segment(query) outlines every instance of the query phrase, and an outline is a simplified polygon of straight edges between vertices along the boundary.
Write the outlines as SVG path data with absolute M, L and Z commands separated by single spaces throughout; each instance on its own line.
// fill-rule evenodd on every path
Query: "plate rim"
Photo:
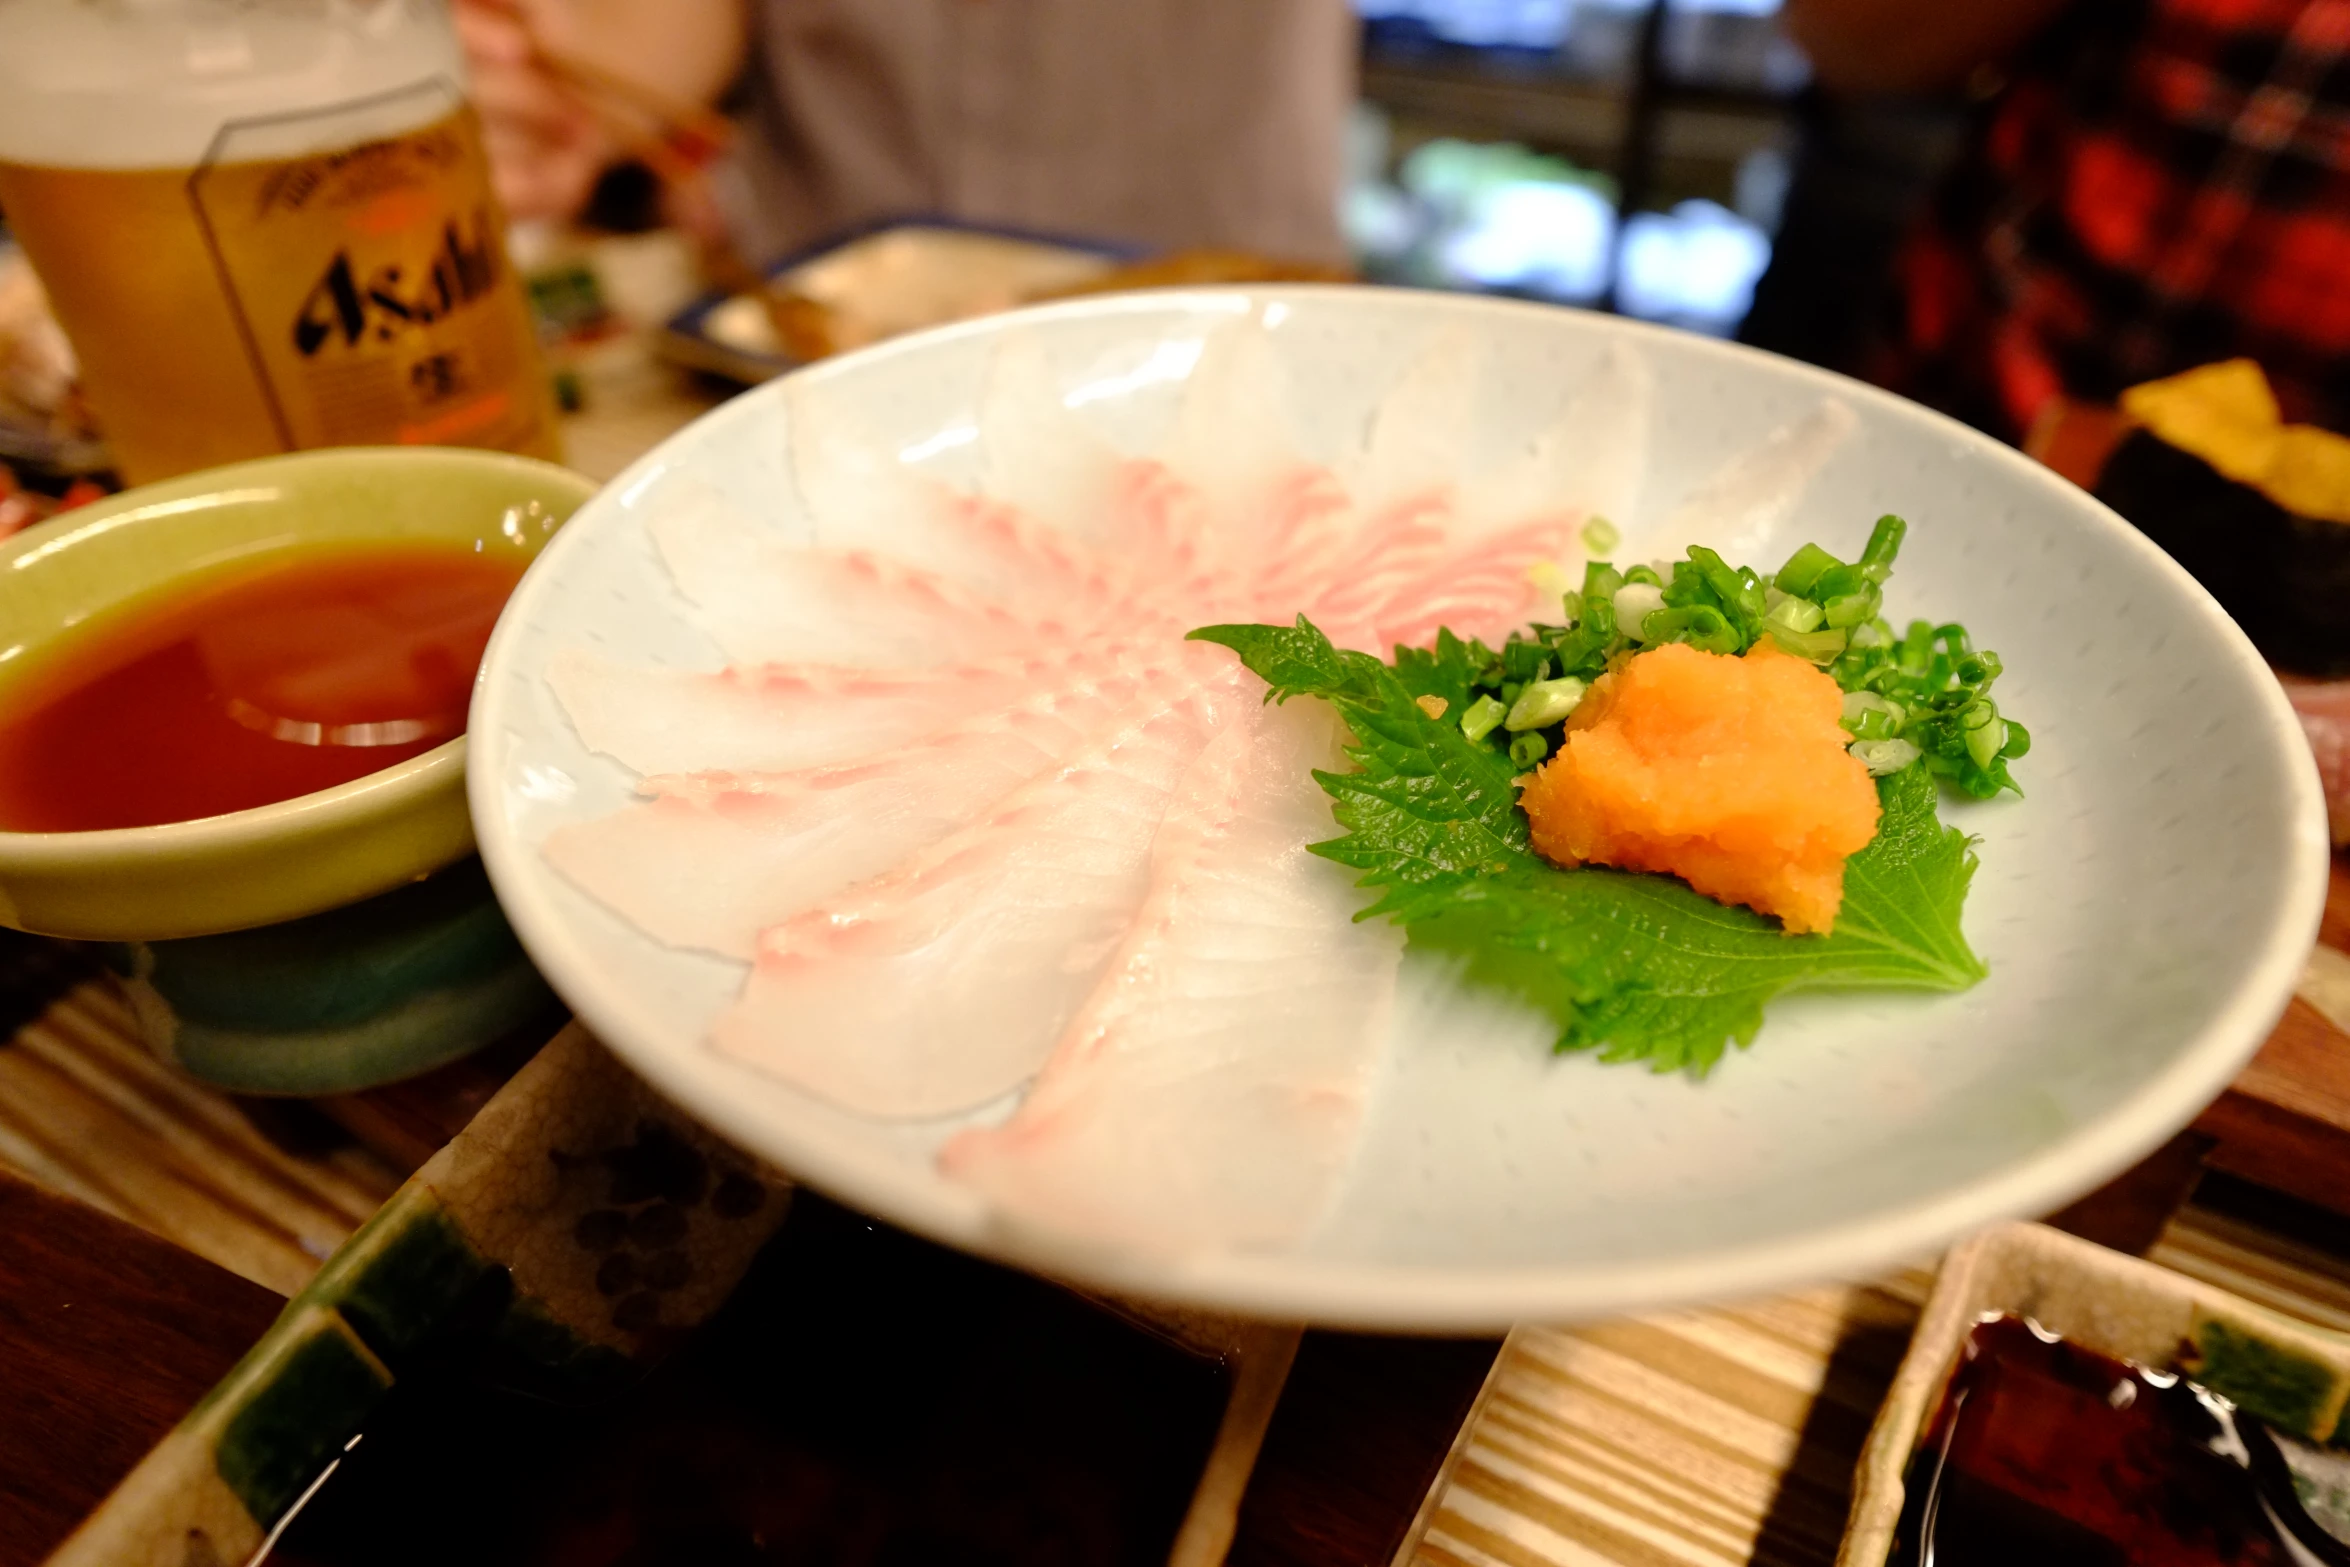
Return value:
M 1265 1318 L 1380 1331 L 1492 1333 L 1524 1320 L 1567 1321 L 1740 1297 L 1871 1274 L 1936 1253 L 1963 1234 L 1993 1222 L 2048 1211 L 2113 1178 L 2187 1124 L 2231 1082 L 2283 1014 L 2319 928 L 2330 872 L 2330 841 L 2317 769 L 2283 689 L 2244 633 L 2187 571 L 2104 503 L 2010 447 L 1942 413 L 1844 375 L 1751 347 L 1571 307 L 1352 284 L 1281 283 L 1181 287 L 1059 301 L 915 333 L 797 370 L 739 395 L 677 430 L 622 471 L 549 541 L 509 601 L 485 652 L 468 727 L 472 742 L 467 784 L 481 854 L 500 902 L 532 958 L 599 1040 L 663 1094 L 737 1144 L 787 1167 L 792 1178 L 925 1238 L 1085 1286 Z M 990 1217 L 981 1206 L 938 1202 L 934 1178 L 887 1159 L 858 1157 L 820 1137 L 784 1150 L 744 1103 L 710 1092 L 664 1050 L 635 1039 L 622 1011 L 580 974 L 558 920 L 536 895 L 530 849 L 508 826 L 500 795 L 505 753 L 501 693 L 514 685 L 514 643 L 570 551 L 589 548 L 600 517 L 675 464 L 674 451 L 726 422 L 768 414 L 795 389 L 941 343 L 1064 318 L 1209 311 L 1238 315 L 1290 300 L 1337 298 L 1473 318 L 1581 317 L 1593 330 L 1736 363 L 1765 363 L 1822 393 L 1918 420 L 2007 470 L 2167 577 L 2196 616 L 2218 632 L 2232 675 L 2251 674 L 2263 730 L 2297 756 L 2283 819 L 2301 860 L 2286 866 L 2259 953 L 2214 1015 L 2168 1062 L 2104 1115 L 2071 1128 L 2051 1146 L 2003 1170 L 1955 1183 L 1918 1200 L 1795 1235 L 1696 1256 L 1587 1265 L 1469 1266 L 1356 1262 L 1283 1253 L 1222 1252 L 1174 1259 L 1107 1249 Z

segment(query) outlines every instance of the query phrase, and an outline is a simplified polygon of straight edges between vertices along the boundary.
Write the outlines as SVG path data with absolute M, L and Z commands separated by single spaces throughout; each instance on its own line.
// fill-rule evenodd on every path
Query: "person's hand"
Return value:
M 469 66 L 473 102 L 479 112 L 497 194 L 511 218 L 570 218 L 584 206 L 602 170 L 617 156 L 617 148 L 596 119 L 539 60 L 538 45 L 562 49 L 572 19 L 564 0 L 454 0 L 454 17 Z

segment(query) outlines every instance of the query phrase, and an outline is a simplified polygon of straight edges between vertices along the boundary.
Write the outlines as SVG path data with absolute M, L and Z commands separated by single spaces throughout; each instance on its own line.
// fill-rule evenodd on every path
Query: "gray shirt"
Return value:
M 1219 245 L 1304 261 L 1343 260 L 1337 213 L 1345 118 L 1355 90 L 1356 27 L 1346 0 L 754 0 L 755 55 L 732 204 L 748 252 L 769 259 L 849 225 L 917 212 L 1162 248 Z

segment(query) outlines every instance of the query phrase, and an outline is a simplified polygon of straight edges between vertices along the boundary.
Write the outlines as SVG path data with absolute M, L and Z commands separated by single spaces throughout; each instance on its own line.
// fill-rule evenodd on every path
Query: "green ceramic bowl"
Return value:
M 355 781 L 266 807 L 160 826 L 76 833 L 0 833 L 0 926 L 119 945 L 120 971 L 150 1044 L 196 1076 L 245 1092 L 313 1094 L 347 1091 L 423 1071 L 520 1027 L 544 1027 L 556 1004 L 522 954 L 478 870 L 464 788 L 464 738 Z M 595 488 L 587 479 L 544 462 L 465 449 L 337 449 L 266 459 L 151 485 L 67 514 L 0 544 L 0 693 L 93 614 L 152 599 L 234 567 L 321 545 L 444 540 L 529 559 Z
M 169 593 L 192 578 L 328 542 L 349 544 L 441 539 L 530 557 L 595 488 L 589 480 L 545 462 L 467 449 L 359 448 L 296 454 L 211 470 L 143 488 L 70 512 L 0 544 L 0 688 L 93 613 Z M 465 741 L 460 739 L 345 785 L 270 806 L 162 826 L 78 833 L 0 833 L 0 924 L 41 934 L 108 941 L 155 940 L 248 929 L 333 909 L 398 887 L 470 855 L 473 844 L 463 785 Z

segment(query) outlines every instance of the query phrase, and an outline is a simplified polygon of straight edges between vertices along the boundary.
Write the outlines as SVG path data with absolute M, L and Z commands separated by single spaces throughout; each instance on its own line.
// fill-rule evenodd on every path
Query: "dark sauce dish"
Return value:
M 2239 1422 L 2239 1433 L 2247 1450 L 2250 1469 L 2273 1523 L 2281 1526 L 2310 1558 L 2329 1567 L 2350 1567 L 2350 1544 L 2326 1528 L 2306 1507 L 2295 1470 L 2284 1450 L 2283 1441 L 2256 1419 Z
M 2260 1421 L 2179 1372 L 2151 1370 L 2065 1340 L 2024 1318 L 2000 1313 L 1978 1323 L 1969 1334 L 1908 1470 L 1902 1515 L 1889 1561 L 1900 1567 L 2248 1567 L 2350 1564 L 2350 1550 L 2305 1509 L 2286 1456 Z

